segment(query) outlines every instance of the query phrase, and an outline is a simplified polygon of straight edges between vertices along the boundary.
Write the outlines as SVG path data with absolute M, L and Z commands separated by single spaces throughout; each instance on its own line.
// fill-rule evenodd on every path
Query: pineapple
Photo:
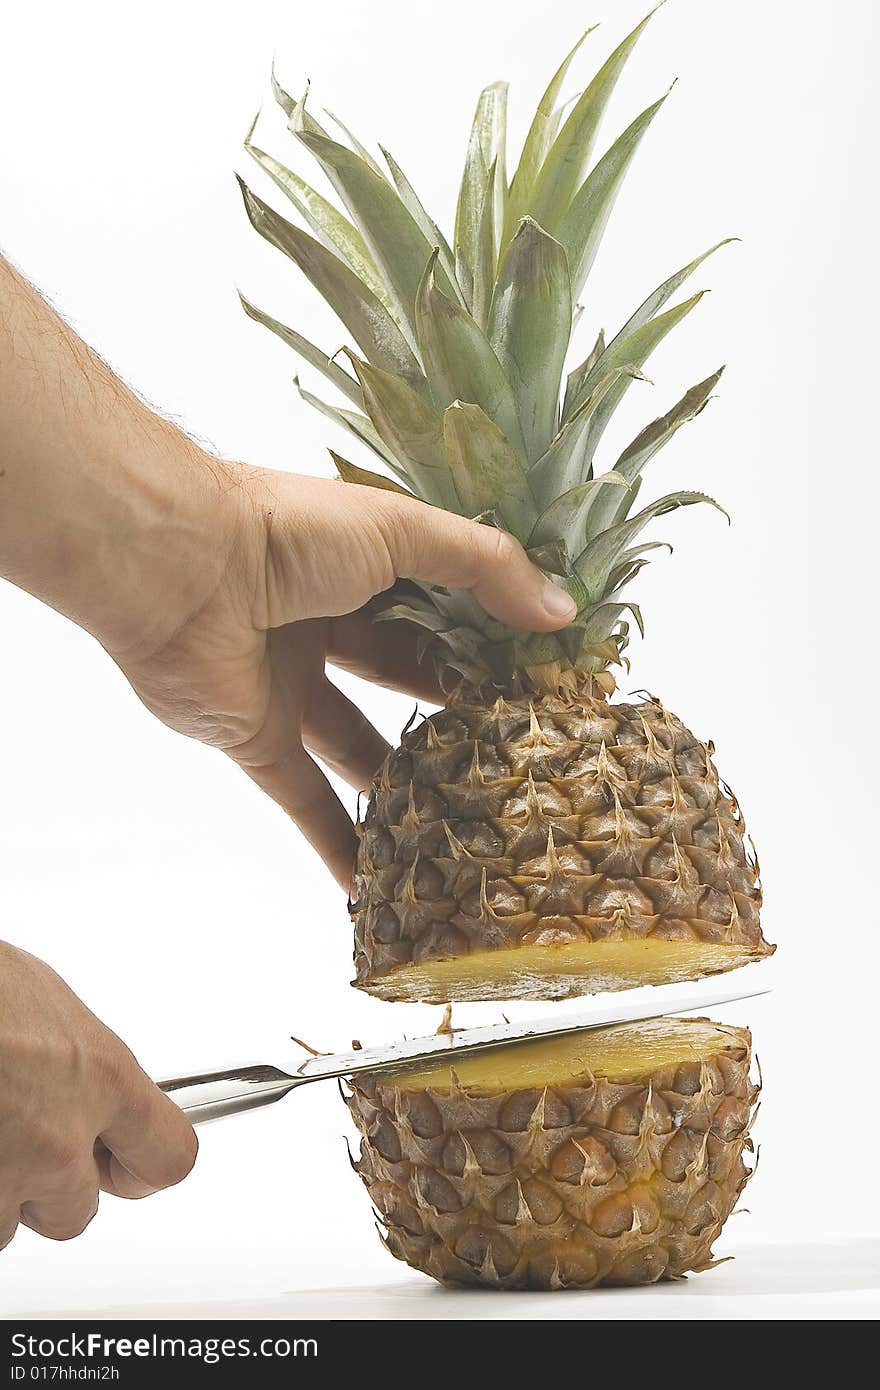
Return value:
M 474 1284 L 498 1288 L 552 1289 L 648 1283 L 711 1267 L 713 1243 L 751 1173 L 743 1160 L 757 1088 L 749 1078 L 750 1034 L 704 1020 L 659 1019 L 503 1048 L 459 1060 L 454 1068 L 441 1061 L 388 1078 L 357 1077 L 347 1101 L 363 1140 L 358 1170 L 386 1227 L 384 1242 L 392 1254 L 444 1283 Z
M 580 299 L 621 182 L 664 97 L 648 106 L 595 162 L 592 155 L 603 111 L 647 18 L 614 51 L 573 105 L 559 104 L 563 82 L 579 44 L 564 59 L 540 101 L 513 176 L 505 169 L 506 86 L 495 82 L 478 99 L 450 244 L 390 153 L 383 151 L 386 169 L 343 128 L 336 139 L 273 78 L 275 96 L 298 143 L 314 156 L 346 212 L 247 137 L 247 151 L 291 202 L 309 231 L 286 220 L 242 183 L 246 211 L 254 227 L 303 271 L 341 319 L 353 345 L 332 356 L 246 300 L 245 310 L 286 342 L 345 399 L 337 405 L 301 388 L 304 398 L 370 448 L 385 470 L 376 473 L 334 454 L 342 481 L 398 490 L 514 534 L 539 566 L 577 600 L 577 616 L 562 632 L 538 635 L 509 628 L 484 612 L 471 594 L 408 581 L 383 597 L 376 616 L 421 627 L 421 651 L 437 662 L 449 693 L 447 707 L 410 730 L 376 775 L 362 825 L 353 905 L 357 986 L 389 1001 L 556 997 L 702 977 L 770 954 L 759 925 L 760 882 L 738 803 L 715 769 L 712 752 L 654 697 L 616 702 L 611 667 L 624 663 L 631 619 L 642 628 L 641 610 L 624 592 L 662 543 L 643 534 L 656 517 L 691 504 L 719 505 L 698 491 L 676 491 L 639 505 L 644 468 L 681 427 L 703 410 L 721 374 L 713 371 L 643 429 L 610 466 L 599 469 L 599 448 L 606 426 L 655 347 L 697 306 L 700 293 L 666 306 L 716 246 L 665 279 L 607 343 L 601 332 L 583 361 L 567 362 Z

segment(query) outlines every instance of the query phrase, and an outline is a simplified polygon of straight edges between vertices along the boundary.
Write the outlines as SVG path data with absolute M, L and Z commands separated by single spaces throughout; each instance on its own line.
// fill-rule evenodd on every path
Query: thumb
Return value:
M 551 582 L 530 562 L 521 544 L 510 533 L 392 494 L 382 494 L 376 516 L 397 578 L 417 580 L 470 591 L 490 615 L 510 626 L 533 631 L 550 631 L 563 627 L 576 617 L 576 603 L 566 591 Z

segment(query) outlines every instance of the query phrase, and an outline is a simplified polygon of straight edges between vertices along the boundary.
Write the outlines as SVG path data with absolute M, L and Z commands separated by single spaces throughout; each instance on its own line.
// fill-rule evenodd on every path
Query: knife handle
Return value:
M 159 1082 L 159 1087 L 177 1104 L 193 1125 L 198 1124 L 274 1103 L 300 1085 L 307 1084 L 310 1078 L 291 1075 L 273 1066 L 262 1064 L 247 1067 L 181 1077 Z

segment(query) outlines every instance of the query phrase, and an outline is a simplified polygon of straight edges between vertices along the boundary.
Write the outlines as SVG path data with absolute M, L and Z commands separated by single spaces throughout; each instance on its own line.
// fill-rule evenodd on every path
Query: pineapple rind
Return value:
M 748 1135 L 758 1088 L 750 1079 L 750 1033 L 698 1020 L 665 1021 L 662 1031 L 679 1035 L 681 1051 L 667 1045 L 656 1058 L 651 1024 L 604 1032 L 610 1044 L 623 1031 L 628 1054 L 616 1070 L 601 1065 L 602 1034 L 592 1039 L 592 1069 L 522 1088 L 505 1089 L 503 1074 L 488 1087 L 462 1083 L 455 1073 L 413 1090 L 413 1082 L 357 1078 L 347 1102 L 363 1141 L 357 1167 L 385 1227 L 384 1242 L 393 1255 L 442 1282 L 508 1289 L 588 1288 L 600 1284 L 641 1284 L 710 1267 L 713 1244 L 751 1173 L 742 1156 L 752 1147 Z M 536 1069 L 554 1077 L 553 1062 L 542 1055 Z
M 712 746 L 703 744 L 653 696 L 638 703 L 609 702 L 597 689 L 558 696 L 499 698 L 490 706 L 463 690 L 442 710 L 408 732 L 376 776 L 361 829 L 354 904 L 357 984 L 385 998 L 474 998 L 467 962 L 472 960 L 480 997 L 553 998 L 594 989 L 650 982 L 660 982 L 714 973 L 771 953 L 760 931 L 760 876 L 738 804 L 713 765 Z M 643 978 L 617 949 L 625 943 L 646 948 Z M 493 984 L 488 957 L 497 952 L 499 973 Z M 419 991 L 434 975 L 437 993 Z M 517 977 L 516 952 L 528 948 Z

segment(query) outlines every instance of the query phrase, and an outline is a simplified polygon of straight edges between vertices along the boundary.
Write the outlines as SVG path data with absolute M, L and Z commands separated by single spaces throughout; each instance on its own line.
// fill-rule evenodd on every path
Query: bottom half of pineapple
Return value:
M 712 1246 L 751 1173 L 744 1160 L 758 1088 L 751 1078 L 750 1032 L 700 1019 L 659 1019 L 507 1047 L 460 1059 L 453 1068 L 442 1061 L 384 1078 L 355 1079 L 347 1101 L 362 1138 L 358 1170 L 385 1228 L 383 1239 L 393 1255 L 444 1283 L 515 1289 L 584 1288 L 602 1284 L 641 1284 L 705 1269 L 712 1264 Z

